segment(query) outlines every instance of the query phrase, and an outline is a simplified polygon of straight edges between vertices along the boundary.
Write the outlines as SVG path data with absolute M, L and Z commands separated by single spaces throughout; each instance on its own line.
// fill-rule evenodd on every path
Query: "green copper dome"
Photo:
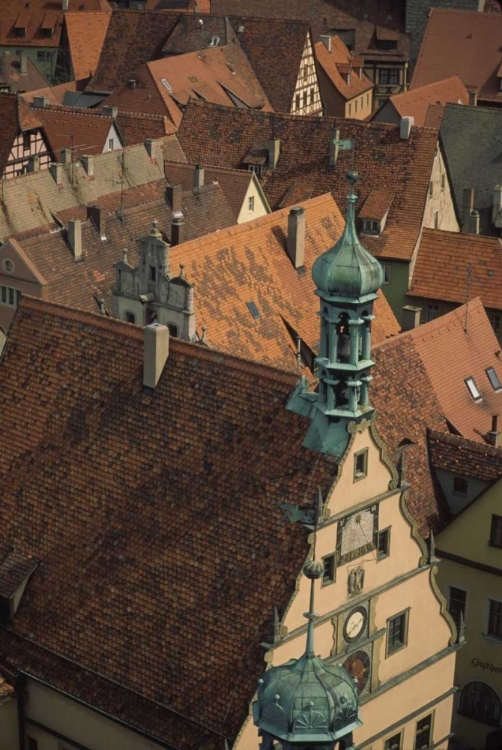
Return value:
M 376 292 L 381 286 L 384 279 L 383 270 L 379 262 L 361 244 L 357 235 L 355 225 L 355 203 L 357 199 L 354 190 L 354 185 L 358 178 L 358 174 L 352 171 L 347 174 L 347 178 L 350 184 L 350 193 L 348 197 L 348 209 L 345 229 L 341 237 L 333 247 L 318 258 L 313 265 L 312 276 L 318 290 L 332 296 L 359 298 Z

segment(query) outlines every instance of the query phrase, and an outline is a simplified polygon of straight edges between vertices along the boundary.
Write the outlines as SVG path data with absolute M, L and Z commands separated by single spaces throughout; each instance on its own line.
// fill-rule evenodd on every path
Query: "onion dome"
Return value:
M 353 189 L 359 175 L 351 170 L 346 176 L 350 184 L 350 192 L 348 196 L 348 208 L 345 228 L 341 237 L 333 247 L 318 257 L 313 265 L 312 276 L 318 290 L 328 295 L 349 298 L 358 298 L 375 293 L 381 286 L 384 280 L 383 270 L 378 260 L 365 249 L 358 238 L 355 225 L 355 204 L 358 198 Z
M 307 616 L 308 621 L 307 646 L 306 653 L 299 659 L 294 659 L 282 665 L 267 670 L 259 681 L 257 702 L 254 706 L 254 720 L 264 737 L 279 739 L 284 749 L 315 747 L 333 748 L 336 741 L 360 726 L 358 696 L 355 682 L 350 674 L 341 666 L 335 666 L 314 655 L 313 636 L 315 615 L 313 611 L 313 592 L 311 595 L 311 607 Z M 322 564 L 308 561 L 303 572 L 311 580 L 312 593 L 315 580 L 322 576 Z

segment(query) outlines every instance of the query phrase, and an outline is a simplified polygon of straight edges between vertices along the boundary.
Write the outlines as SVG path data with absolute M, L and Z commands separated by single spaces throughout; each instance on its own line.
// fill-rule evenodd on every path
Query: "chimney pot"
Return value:
M 172 221 L 171 228 L 171 246 L 175 246 L 181 244 L 184 240 L 184 224 L 181 218 L 176 218 Z
M 63 177 L 63 165 L 60 163 L 51 163 L 49 169 L 53 178 L 55 182 L 58 186 L 62 185 Z
M 497 448 L 501 446 L 502 442 L 502 432 L 498 430 L 498 415 L 492 415 L 492 423 L 491 430 L 487 433 L 486 437 L 488 442 L 493 446 Z
M 64 12 L 68 11 L 69 4 L 69 0 L 62 0 L 62 11 Z
M 81 221 L 77 219 L 68 221 L 68 241 L 73 254 L 74 260 L 80 260 L 82 257 L 82 242 Z
M 420 324 L 420 319 L 422 308 L 417 307 L 408 305 L 403 307 L 402 326 L 402 330 L 405 331 L 411 330 L 417 328 Z
M 25 52 L 21 50 L 20 57 L 20 73 L 22 74 L 26 74 L 27 72 L 27 56 Z
M 288 217 L 287 252 L 296 269 L 300 268 L 304 266 L 305 237 L 306 229 L 306 221 L 305 210 L 301 207 L 295 207 L 290 210 Z
M 473 234 L 479 235 L 480 229 L 480 216 L 479 211 L 475 210 L 470 213 L 470 233 Z
M 332 128 L 330 132 L 329 153 L 329 167 L 333 167 L 336 165 L 338 157 L 338 152 L 339 150 L 337 145 L 335 145 L 335 140 L 338 141 L 340 140 L 340 128 Z
M 67 147 L 63 147 L 60 151 L 60 160 L 62 164 L 67 164 L 71 163 L 71 159 L 72 155 L 71 149 Z
M 173 213 L 178 213 L 182 212 L 182 199 L 183 189 L 181 184 L 176 185 L 171 185 L 167 186 L 166 191 L 166 197 L 169 204 Z
M 268 168 L 274 170 L 277 166 L 280 155 L 280 143 L 281 143 L 279 138 L 274 138 L 269 142 L 268 149 Z
M 323 34 L 319 36 L 321 41 L 322 42 L 328 51 L 330 54 L 332 50 L 332 35 L 330 34 Z
M 204 183 L 204 169 L 201 164 L 197 164 L 194 169 L 193 176 L 193 190 L 196 191 L 203 187 Z
M 81 162 L 87 175 L 90 177 L 94 177 L 94 160 L 92 155 L 83 155 L 81 158 Z
M 143 376 L 143 386 L 148 389 L 153 390 L 156 388 L 169 354 L 169 332 L 167 327 L 158 323 L 154 323 L 144 328 Z
M 404 140 L 408 140 L 410 136 L 412 128 L 414 125 L 414 117 L 410 116 L 402 116 L 400 123 L 400 138 Z
M 40 158 L 38 154 L 36 154 L 29 157 L 28 168 L 28 172 L 38 172 L 40 169 Z

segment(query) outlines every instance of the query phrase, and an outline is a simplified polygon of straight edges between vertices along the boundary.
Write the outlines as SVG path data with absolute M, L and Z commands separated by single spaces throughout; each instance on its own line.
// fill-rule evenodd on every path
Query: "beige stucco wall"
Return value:
M 265 203 L 258 187 L 254 180 L 250 180 L 248 188 L 236 223 L 241 224 L 268 214 L 270 211 Z M 254 197 L 254 210 L 252 211 L 248 210 L 249 202 L 249 198 Z
M 345 117 L 354 119 L 363 120 L 371 115 L 373 107 L 373 91 L 371 90 L 362 94 L 361 94 L 346 102 L 345 109 Z

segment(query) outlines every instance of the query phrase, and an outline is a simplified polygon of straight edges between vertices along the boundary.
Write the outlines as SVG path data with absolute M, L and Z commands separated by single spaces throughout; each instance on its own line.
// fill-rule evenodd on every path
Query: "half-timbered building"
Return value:
M 29 107 L 20 96 L 13 94 L 1 94 L 0 119 L 0 177 L 7 179 L 13 178 L 29 171 L 36 171 L 40 169 L 47 169 L 52 158 L 49 146 L 43 131 L 43 124 L 37 116 Z

